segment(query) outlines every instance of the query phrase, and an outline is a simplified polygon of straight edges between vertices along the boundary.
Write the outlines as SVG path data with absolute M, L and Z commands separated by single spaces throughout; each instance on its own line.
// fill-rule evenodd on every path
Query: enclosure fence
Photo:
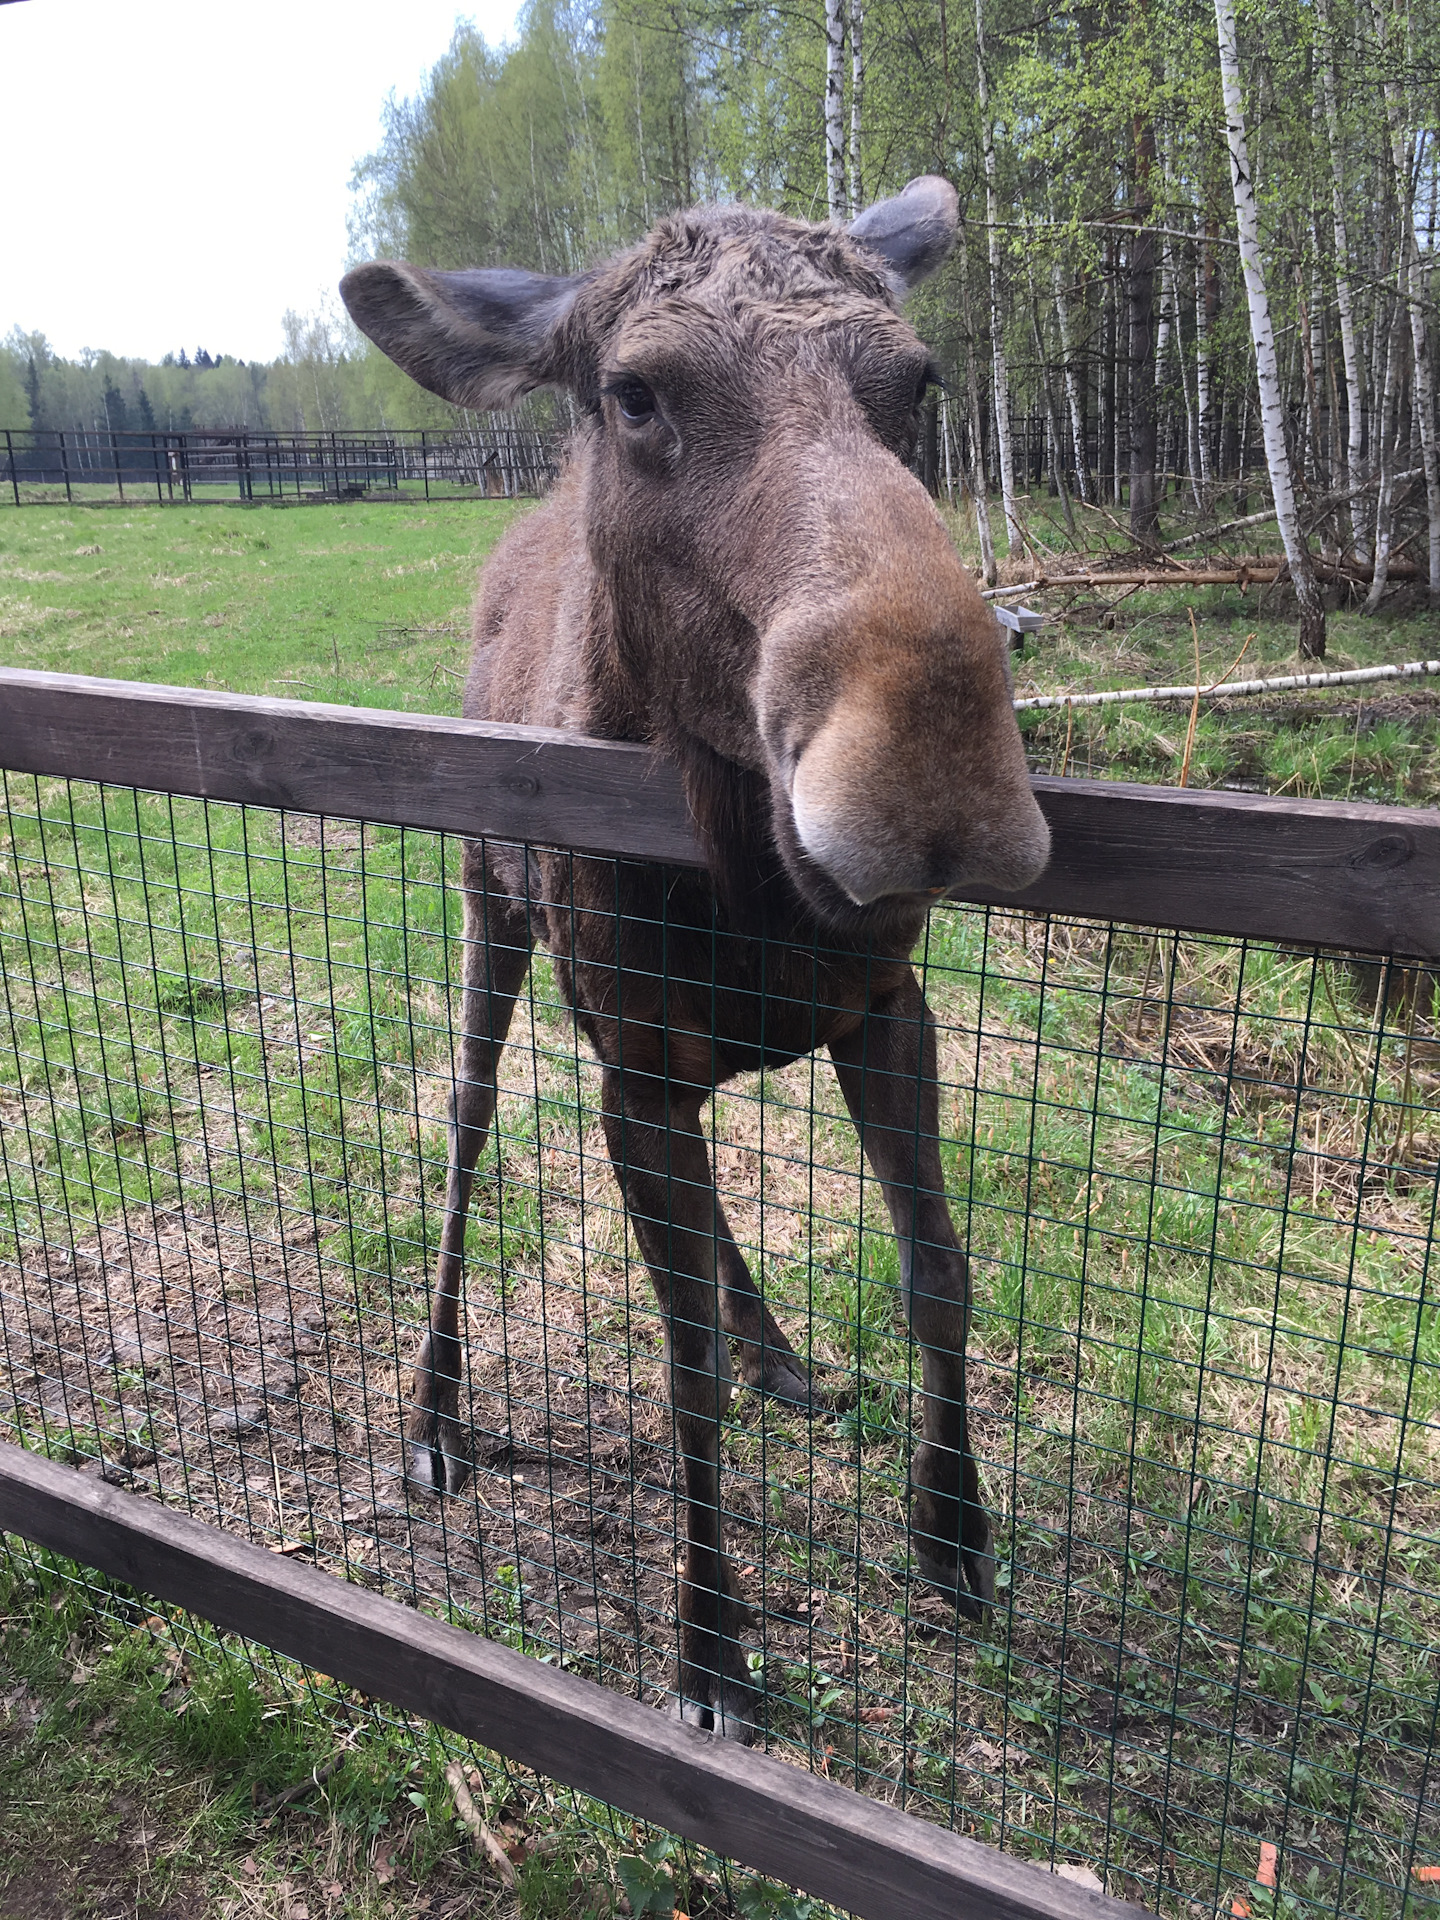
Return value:
M 1228 1914 L 1253 1881 L 1261 1842 L 1277 1847 L 1285 1912 L 1378 1918 L 1421 1912 L 1440 1841 L 1435 1764 L 1440 1681 L 1440 1330 L 1435 1292 L 1440 815 L 1039 780 L 1056 847 L 1050 873 L 1023 897 L 943 903 L 914 958 L 937 1028 L 942 1166 L 971 1273 L 970 1420 L 999 1561 L 994 1617 L 972 1625 L 912 1577 L 905 1491 L 920 1391 L 893 1234 L 828 1063 L 815 1057 L 731 1080 L 709 1105 L 705 1138 L 730 1231 L 820 1391 L 815 1415 L 742 1390 L 721 1443 L 721 1507 L 747 1601 L 765 1747 L 792 1766 L 1031 1862 L 1089 1864 L 1111 1892 L 1166 1914 Z M 535 926 L 580 911 L 575 872 L 669 862 L 646 911 L 676 950 L 698 927 L 683 875 L 699 859 L 673 773 L 642 750 L 457 722 L 0 672 L 0 1358 L 0 1438 L 421 1609 L 633 1701 L 662 1703 L 675 1687 L 679 1492 L 656 1305 L 608 1166 L 598 1067 L 575 1035 L 553 963 L 538 950 L 513 1023 L 467 1240 L 467 1486 L 442 1504 L 406 1492 L 403 1433 L 440 1236 L 459 998 L 460 838 L 570 857 L 521 865 Z M 1036 1874 L 975 1912 L 1080 1912 L 1081 1891 Z M 656 1715 L 620 1728 L 678 1765 L 692 1737 Z M 890 1872 L 899 1913 L 939 1912 Z M 736 1797 L 760 1760 L 723 1752 Z
M 486 419 L 461 429 L 273 432 L 248 430 L 116 431 L 104 428 L 3 429 L 5 469 L 0 478 L 8 504 L 84 503 L 116 498 L 173 503 L 238 498 L 241 502 L 332 501 L 534 495 L 546 492 L 559 471 L 563 435 Z

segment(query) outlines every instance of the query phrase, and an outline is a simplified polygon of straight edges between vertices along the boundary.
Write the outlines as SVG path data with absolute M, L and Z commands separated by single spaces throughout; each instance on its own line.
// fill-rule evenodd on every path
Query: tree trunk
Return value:
M 1154 290 L 1155 270 L 1155 236 L 1148 224 L 1153 211 L 1152 173 L 1156 157 L 1155 125 L 1147 116 L 1136 116 L 1133 123 L 1135 172 L 1134 211 L 1135 227 L 1130 243 L 1129 304 L 1130 361 L 1128 390 L 1129 424 L 1130 533 L 1139 542 L 1153 541 L 1159 525 L 1156 477 L 1157 428 L 1155 382 Z
M 989 90 L 985 56 L 983 0 L 976 0 L 976 47 L 977 81 L 986 189 L 993 391 L 997 452 L 1009 554 L 1014 558 L 1024 551 L 1024 532 L 1018 517 L 1009 406 L 1008 364 L 1005 351 L 1001 248 L 998 220 L 997 165 L 989 106 Z
M 1197 432 L 1200 486 L 1205 509 L 1210 507 L 1214 475 L 1212 452 L 1213 439 L 1212 410 L 1211 324 L 1218 304 L 1218 289 L 1215 283 L 1214 243 L 1216 228 L 1213 218 L 1207 218 L 1206 227 L 1197 247 L 1195 320 L 1196 324 L 1196 382 Z
M 1399 358 L 1398 335 L 1401 322 L 1399 312 L 1394 311 L 1388 328 L 1384 375 L 1378 414 L 1374 422 L 1376 441 L 1371 450 L 1371 462 L 1378 472 L 1372 582 L 1364 607 L 1365 613 L 1373 613 L 1378 607 L 1387 585 L 1389 560 L 1393 539 L 1392 505 L 1395 465 L 1394 455 L 1395 423 L 1399 383 Z
M 1350 251 L 1344 200 L 1344 172 L 1334 44 L 1328 12 L 1328 0 L 1317 0 L 1317 19 L 1320 30 L 1320 77 L 1330 163 L 1335 259 L 1334 273 L 1346 394 L 1347 425 L 1343 474 L 1343 490 L 1352 494 L 1350 513 L 1356 556 L 1363 561 L 1368 555 L 1362 500 L 1356 491 L 1364 479 L 1362 456 L 1363 406 L 1349 270 Z
M 1260 245 L 1259 224 L 1241 98 L 1234 0 L 1215 0 L 1218 45 L 1235 210 L 1257 368 L 1264 444 L 1276 516 L 1300 608 L 1299 650 L 1303 657 L 1322 658 L 1327 641 L 1323 600 L 1296 510 L 1264 266 Z
M 1184 345 L 1182 318 L 1182 285 L 1178 254 L 1172 244 L 1169 255 L 1169 264 L 1178 366 L 1185 423 L 1186 460 L 1191 501 L 1198 512 L 1203 510 L 1203 494 L 1201 489 L 1199 443 L 1197 421 Z
M 862 55 L 863 33 L 863 0 L 849 0 L 849 26 L 851 50 L 850 182 L 850 214 L 853 219 L 863 210 L 862 143 L 863 73 Z
M 832 221 L 843 221 L 847 216 L 845 173 L 844 110 L 844 0 L 826 0 L 825 13 L 826 57 L 826 77 L 824 115 L 828 215 Z
M 1038 298 L 1032 272 L 1029 283 L 1032 327 L 1045 412 L 1048 438 L 1051 451 L 1051 471 L 1066 527 L 1073 543 L 1078 533 L 1064 472 L 1063 442 L 1050 365 L 1047 359 Z
M 1116 249 L 1111 242 L 1106 242 L 1106 260 L 1104 264 L 1104 279 L 1100 285 L 1100 405 L 1100 444 L 1097 449 L 1100 493 L 1106 492 L 1106 479 L 1110 484 L 1110 496 L 1116 492 L 1116 469 L 1112 455 L 1116 432 Z
M 960 268 L 961 316 L 965 339 L 966 384 L 971 454 L 971 490 L 975 505 L 977 532 L 982 558 L 982 570 L 986 586 L 993 587 L 997 581 L 997 570 L 988 507 L 988 479 L 985 466 L 982 411 L 974 352 L 974 334 L 970 301 L 970 284 L 967 234 L 962 224 L 959 246 Z
M 1412 349 L 1414 406 L 1419 435 L 1427 498 L 1429 607 L 1440 607 L 1440 449 L 1437 445 L 1434 380 L 1425 299 L 1424 273 L 1416 244 L 1411 145 L 1405 122 L 1402 94 L 1389 68 L 1384 12 L 1378 0 L 1372 1 L 1377 46 L 1381 57 L 1391 153 L 1400 218 L 1399 293 L 1407 305 Z
M 1065 383 L 1071 424 L 1076 482 L 1081 499 L 1089 505 L 1094 501 L 1088 467 L 1085 432 L 1084 401 L 1079 370 L 1075 363 L 1069 302 L 1064 287 L 1060 263 L 1057 258 L 1052 264 L 1052 285 L 1063 358 Z

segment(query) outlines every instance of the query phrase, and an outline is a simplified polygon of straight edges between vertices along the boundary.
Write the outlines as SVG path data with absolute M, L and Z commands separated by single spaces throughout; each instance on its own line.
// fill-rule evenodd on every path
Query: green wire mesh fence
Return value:
M 775 1316 L 814 1371 L 824 1405 L 813 1417 L 742 1390 L 724 1423 L 720 1499 L 754 1625 L 748 1640 L 772 1752 L 1024 1856 L 1091 1863 L 1111 1890 L 1171 1914 L 1226 1912 L 1269 1841 L 1295 1912 L 1368 1917 L 1419 1911 L 1440 1838 L 1432 1763 L 1440 1698 L 1440 1333 L 1434 1291 L 1437 1041 L 1433 975 L 1380 959 L 950 905 L 934 912 L 916 963 L 938 1027 L 942 1156 L 953 1213 L 972 1262 L 971 1428 L 1001 1558 L 994 1618 L 973 1626 L 908 1577 L 907 1462 L 918 1417 L 919 1359 L 905 1331 L 895 1239 L 824 1058 L 731 1081 L 707 1109 L 707 1141 L 728 1222 Z M 549 960 L 536 955 L 503 1058 L 498 1116 L 470 1210 L 464 1406 L 473 1470 L 464 1492 L 440 1504 L 406 1493 L 402 1434 L 440 1237 L 459 979 L 459 848 L 438 834 L 9 774 L 0 874 L 0 1432 L 658 1704 L 675 1685 L 678 1481 L 655 1300 L 623 1213 L 600 1127 L 599 1070 L 576 1037 Z

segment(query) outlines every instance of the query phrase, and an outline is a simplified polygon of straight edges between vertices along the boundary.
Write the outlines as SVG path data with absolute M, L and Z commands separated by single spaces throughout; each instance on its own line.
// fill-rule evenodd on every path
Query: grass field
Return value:
M 988 1496 L 1002 1524 L 1002 1610 L 992 1629 L 954 1631 L 908 1583 L 903 1480 L 918 1375 L 896 1311 L 896 1258 L 827 1071 L 802 1066 L 739 1085 L 714 1104 L 712 1149 L 731 1221 L 783 1324 L 821 1372 L 836 1412 L 811 1426 L 742 1394 L 725 1437 L 727 1509 L 752 1600 L 775 1749 L 1025 1852 L 1100 1866 L 1112 1886 L 1181 1913 L 1227 1911 L 1264 1838 L 1281 1843 L 1292 1910 L 1390 1916 L 1408 1863 L 1440 1848 L 1425 1796 L 1440 1628 L 1440 1341 L 1432 1295 L 1437 1047 L 1427 985 L 1329 958 L 955 910 L 935 915 L 921 963 L 940 1025 L 946 1170 L 976 1271 L 975 1403 Z M 14 781 L 0 884 L 6 998 L 0 1096 L 7 1217 L 0 1217 L 10 1423 L 28 1438 L 646 1695 L 666 1685 L 673 1607 L 673 1504 L 654 1310 L 602 1166 L 594 1083 L 541 961 L 518 1023 L 470 1240 L 475 1489 L 446 1520 L 409 1508 L 395 1478 L 406 1363 L 435 1246 L 453 1006 L 454 869 L 435 837 Z M 440 1749 L 346 1710 L 360 1731 L 334 1789 L 260 1818 L 247 1793 L 273 1794 L 336 1747 L 334 1696 L 300 1705 L 299 1676 L 196 1645 L 177 1698 L 174 1622 L 103 1610 L 22 1565 L 10 1575 L 1 1659 L 27 1771 L 49 1784 L 4 1844 L 26 1874 L 44 1807 L 95 1855 L 96 1920 L 119 1885 L 205 1912 L 387 1911 L 402 1894 L 374 1868 L 392 1834 L 408 1903 L 476 1904 L 486 1884 L 448 1814 Z M 471 569 L 514 508 L 124 511 L 0 515 L 0 656 L 16 664 L 453 711 Z M 676 1891 L 635 1841 L 561 1818 L 541 1785 L 485 1776 L 487 1813 L 532 1839 L 525 1885 L 493 1910 L 567 1914 Z M 1365 713 L 1347 716 L 1349 761 L 1316 752 L 1313 788 L 1271 756 L 1333 724 L 1297 712 L 1254 723 L 1260 772 L 1277 787 L 1428 798 L 1435 719 L 1420 708 L 1373 754 Z M 1057 686 L 1189 678 L 1185 611 L 1160 595 L 1125 628 L 1057 627 L 1018 673 Z M 1202 667 L 1224 667 L 1254 627 L 1246 672 L 1281 664 L 1288 626 L 1252 620 L 1235 595 L 1203 610 Z M 1424 623 L 1335 623 L 1354 659 L 1433 653 Z M 164 1838 L 163 1868 L 122 1849 L 133 1809 Z M 1094 770 L 1158 773 L 1096 727 Z M 162 1758 L 179 1812 L 150 1787 Z M 687 1911 L 725 1910 L 697 1881 Z

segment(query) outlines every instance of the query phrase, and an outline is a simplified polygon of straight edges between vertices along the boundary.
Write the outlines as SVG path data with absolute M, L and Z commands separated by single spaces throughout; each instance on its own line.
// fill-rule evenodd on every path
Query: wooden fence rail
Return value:
M 1117 1903 L 797 1769 L 676 1725 L 651 1708 L 11 1446 L 0 1445 L 0 1525 L 432 1719 L 573 1786 L 872 1919 L 1101 1920 Z M 0 769 L 469 835 L 482 834 L 679 864 L 702 858 L 675 767 L 647 749 L 556 732 L 0 669 Z M 966 897 L 1065 914 L 1430 960 L 1440 957 L 1440 812 L 1044 779 L 1034 782 L 1055 839 L 1049 872 L 1023 894 Z
M 654 1708 L 319 1571 L 15 1446 L 0 1442 L 0 1530 L 9 1530 L 329 1674 L 335 1679 L 499 1751 L 556 1780 L 874 1920 L 1120 1920 L 1123 1904 L 782 1762 L 684 1727 Z
M 647 748 L 536 729 L 0 668 L 0 768 L 470 835 L 488 835 L 685 865 L 700 864 L 701 854 L 675 767 Z M 972 889 L 960 898 L 1082 917 L 1423 959 L 1440 958 L 1440 811 L 1039 777 L 1033 783 L 1052 830 L 1053 856 L 1045 875 L 1021 894 Z

